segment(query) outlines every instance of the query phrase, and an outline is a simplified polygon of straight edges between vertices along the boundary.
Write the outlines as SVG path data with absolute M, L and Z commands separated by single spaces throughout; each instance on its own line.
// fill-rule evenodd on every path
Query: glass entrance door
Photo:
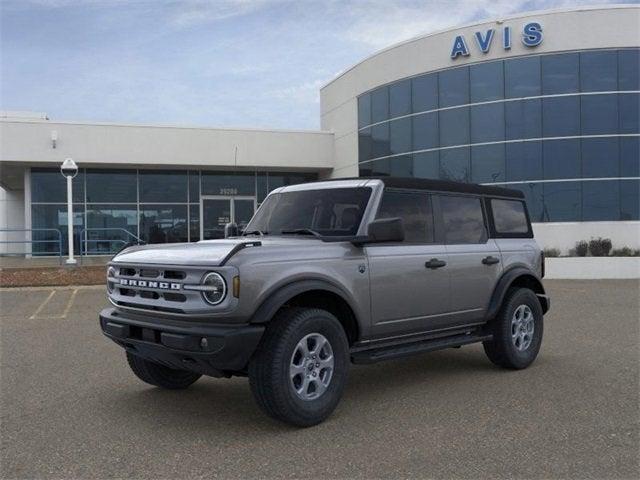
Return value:
M 224 228 L 227 223 L 232 222 L 238 224 L 239 229 L 244 228 L 254 214 L 257 200 L 253 197 L 202 196 L 201 199 L 200 238 L 204 240 L 217 239 L 224 238 Z

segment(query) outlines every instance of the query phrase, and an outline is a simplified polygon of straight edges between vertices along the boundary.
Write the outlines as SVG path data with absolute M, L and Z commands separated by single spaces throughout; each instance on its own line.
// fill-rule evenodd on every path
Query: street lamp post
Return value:
M 66 265 L 75 265 L 77 262 L 74 256 L 73 231 L 73 204 L 72 181 L 78 172 L 78 168 L 72 158 L 66 158 L 60 167 L 62 175 L 66 178 L 67 184 L 67 205 L 68 241 L 69 255 L 66 261 Z

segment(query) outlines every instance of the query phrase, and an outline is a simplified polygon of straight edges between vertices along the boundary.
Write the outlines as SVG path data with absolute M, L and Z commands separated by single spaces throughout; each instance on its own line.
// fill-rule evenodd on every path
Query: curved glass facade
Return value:
M 456 67 L 403 80 L 377 88 L 358 97 L 359 171 L 361 176 L 401 176 L 450 179 L 458 181 L 502 185 L 522 190 L 526 195 L 532 220 L 538 222 L 640 220 L 640 49 L 619 49 L 529 56 Z

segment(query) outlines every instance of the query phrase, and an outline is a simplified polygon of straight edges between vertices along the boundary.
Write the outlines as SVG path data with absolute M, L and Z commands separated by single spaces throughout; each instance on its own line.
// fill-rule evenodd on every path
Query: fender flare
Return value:
M 359 323 L 357 312 L 349 298 L 346 294 L 343 289 L 325 280 L 315 279 L 300 279 L 277 288 L 272 292 L 268 294 L 266 298 L 255 311 L 251 317 L 249 323 L 256 324 L 264 323 L 270 321 L 278 310 L 289 300 L 298 295 L 309 291 L 318 290 L 326 291 L 334 294 L 340 297 L 349 307 L 353 313 L 357 323 Z
M 508 290 L 515 281 L 521 278 L 525 278 L 534 287 L 533 289 L 539 300 L 544 314 L 548 311 L 550 307 L 549 299 L 546 294 L 541 280 L 527 268 L 519 267 L 515 267 L 504 272 L 494 289 L 487 311 L 486 320 L 488 321 L 494 318 L 497 314 L 503 302 L 505 296 Z

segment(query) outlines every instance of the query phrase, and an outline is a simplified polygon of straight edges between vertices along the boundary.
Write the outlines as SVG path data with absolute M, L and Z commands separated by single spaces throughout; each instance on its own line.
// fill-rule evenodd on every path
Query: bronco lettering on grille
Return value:
M 119 279 L 120 285 L 127 286 L 135 287 L 152 288 L 165 289 L 176 290 L 180 290 L 182 286 L 178 283 L 161 282 L 141 280 L 131 279 Z

